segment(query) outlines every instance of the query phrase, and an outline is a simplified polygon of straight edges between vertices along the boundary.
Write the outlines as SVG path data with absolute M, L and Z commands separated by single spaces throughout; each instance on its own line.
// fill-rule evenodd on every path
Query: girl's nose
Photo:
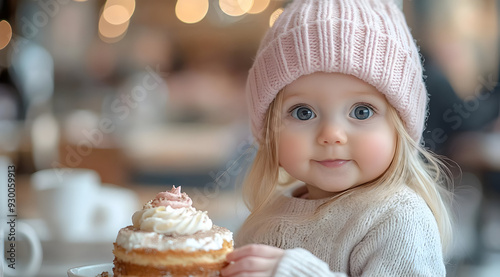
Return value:
M 343 127 L 339 124 L 325 123 L 321 128 L 321 129 L 318 136 L 318 143 L 322 145 L 335 144 L 339 144 L 341 145 L 347 143 L 347 135 Z

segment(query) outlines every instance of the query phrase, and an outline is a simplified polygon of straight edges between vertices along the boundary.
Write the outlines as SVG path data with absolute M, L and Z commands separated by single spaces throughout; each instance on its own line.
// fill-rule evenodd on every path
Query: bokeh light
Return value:
M 279 8 L 273 12 L 270 17 L 269 22 L 270 27 L 272 27 L 277 19 L 278 19 L 281 14 L 282 14 L 283 10 L 282 8 Z
M 270 0 L 254 0 L 254 2 L 251 8 L 248 12 L 250 14 L 257 14 L 262 12 L 269 6 L 270 2 Z
M 1 22 L 0 20 L 0 50 L 4 48 L 8 45 L 11 40 L 12 36 L 12 29 L 10 24 L 6 20 L 2 20 Z
M 126 21 L 125 23 L 118 25 L 116 25 L 112 24 L 105 20 L 106 19 L 102 16 L 101 15 L 99 22 L 98 29 L 99 27 L 99 34 L 102 40 L 109 43 L 116 42 L 120 40 L 123 37 L 127 30 L 129 25 L 130 21 Z
M 106 21 L 114 25 L 120 25 L 124 23 L 129 20 L 131 15 L 130 15 L 128 11 L 124 6 L 120 5 L 111 5 L 113 6 L 105 7 L 102 15 Z
M 228 15 L 233 16 L 240 16 L 246 13 L 252 8 L 254 1 L 252 0 L 219 0 L 219 5 L 222 11 Z
M 204 18 L 208 11 L 209 7 L 209 0 L 178 0 L 175 7 L 175 13 L 178 19 L 185 23 L 191 24 L 196 23 L 200 21 Z
M 100 17 L 98 26 L 99 30 L 99 35 L 102 40 L 108 43 L 113 43 L 118 41 L 122 39 L 125 35 L 129 26 L 131 17 L 135 10 L 135 0 L 107 0 L 103 8 L 103 11 Z
M 107 0 L 105 4 L 105 8 L 117 5 L 124 7 L 128 12 L 131 16 L 134 13 L 136 4 L 135 1 L 136 0 Z

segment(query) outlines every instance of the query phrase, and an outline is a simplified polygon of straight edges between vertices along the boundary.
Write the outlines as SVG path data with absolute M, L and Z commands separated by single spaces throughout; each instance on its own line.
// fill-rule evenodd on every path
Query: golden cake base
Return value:
M 153 249 L 136 249 L 128 251 L 115 243 L 113 253 L 115 254 L 113 273 L 115 277 L 136 276 L 145 276 L 156 277 L 165 276 L 172 277 L 201 276 L 205 277 L 220 276 L 220 270 L 227 265 L 226 259 L 226 255 L 233 250 L 232 242 L 224 241 L 222 249 L 206 251 L 202 250 L 189 252 L 180 250 L 171 250 L 161 251 Z

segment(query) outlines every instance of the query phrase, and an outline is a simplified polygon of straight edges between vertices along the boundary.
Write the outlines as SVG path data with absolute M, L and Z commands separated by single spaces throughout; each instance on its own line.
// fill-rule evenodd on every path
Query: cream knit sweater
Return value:
M 438 228 L 434 217 L 424 200 L 411 189 L 405 188 L 395 194 L 382 200 L 376 200 L 366 195 L 353 195 L 327 203 L 325 199 L 311 200 L 293 197 L 291 189 L 276 198 L 263 215 L 258 217 L 253 221 L 244 223 L 236 238 L 236 247 L 252 243 L 265 244 L 287 249 L 276 271 L 274 276 L 311 276 L 315 277 L 344 276 L 446 276 Z

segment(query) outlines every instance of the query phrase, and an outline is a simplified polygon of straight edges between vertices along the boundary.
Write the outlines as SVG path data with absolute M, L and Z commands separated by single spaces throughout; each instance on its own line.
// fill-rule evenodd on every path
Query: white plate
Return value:
M 104 263 L 106 264 L 101 264 L 84 266 L 72 268 L 67 271 L 68 277 L 94 277 L 99 274 L 100 274 L 105 271 L 107 271 L 109 275 L 107 276 L 112 277 L 113 277 L 113 263 Z

